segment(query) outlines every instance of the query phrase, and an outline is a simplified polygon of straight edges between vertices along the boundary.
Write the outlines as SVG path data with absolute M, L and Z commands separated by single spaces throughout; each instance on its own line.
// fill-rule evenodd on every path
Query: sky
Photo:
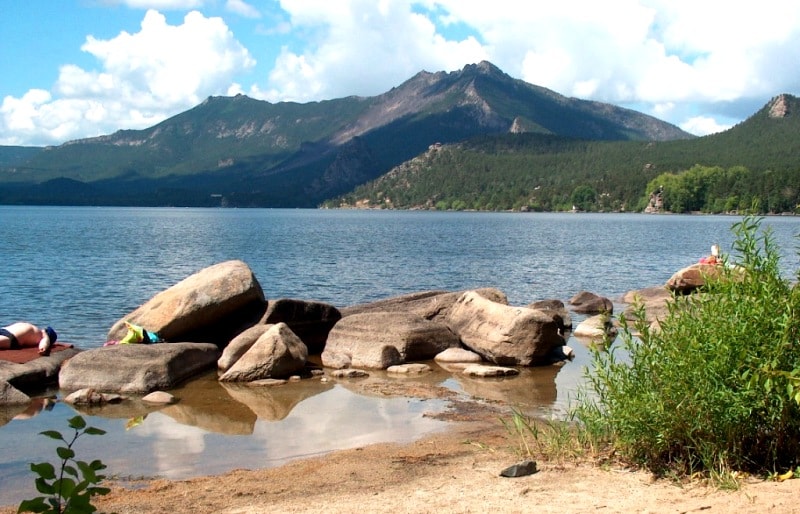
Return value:
M 722 131 L 746 119 L 779 93 L 800 94 L 800 3 L 796 0 L 762 0 L 755 2 L 705 0 L 165 0 L 4 0 L 0 15 L 0 145 L 44 146 L 131 129 L 147 128 L 199 104 L 209 96 L 244 94 L 261 100 L 307 102 L 352 96 L 374 96 L 386 92 L 421 71 L 455 71 L 486 59 L 511 76 L 570 97 L 609 103 L 647 113 L 699 136 Z

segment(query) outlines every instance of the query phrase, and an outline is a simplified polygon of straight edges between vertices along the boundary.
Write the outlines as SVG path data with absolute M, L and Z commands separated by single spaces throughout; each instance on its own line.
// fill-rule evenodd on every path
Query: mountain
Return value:
M 19 165 L 25 162 L 41 151 L 43 151 L 41 147 L 8 146 L 7 146 L 0 146 L 0 169 L 9 168 Z
M 584 210 L 641 210 L 649 200 L 648 185 L 661 176 L 673 186 L 666 191 L 683 209 L 716 212 L 749 209 L 756 200 L 762 212 L 795 212 L 800 203 L 800 99 L 787 94 L 777 96 L 745 121 L 721 133 L 698 138 L 667 141 L 589 141 L 547 134 L 486 135 L 454 144 L 436 146 L 349 193 L 325 202 L 327 207 L 476 209 L 483 210 L 569 210 L 575 207 Z
M 351 97 L 303 104 L 290 102 L 270 103 L 238 95 L 234 97 L 210 97 L 199 105 L 145 130 L 122 130 L 110 135 L 73 141 L 35 153 L 22 161 L 0 167 L 0 191 L 4 203 L 26 203 L 157 205 L 311 207 L 373 179 L 422 152 L 432 144 L 457 142 L 479 135 L 517 133 L 547 134 L 580 139 L 658 141 L 693 138 L 675 126 L 643 114 L 604 103 L 568 98 L 546 89 L 512 78 L 487 61 L 452 72 L 422 72 L 384 94 L 373 97 Z

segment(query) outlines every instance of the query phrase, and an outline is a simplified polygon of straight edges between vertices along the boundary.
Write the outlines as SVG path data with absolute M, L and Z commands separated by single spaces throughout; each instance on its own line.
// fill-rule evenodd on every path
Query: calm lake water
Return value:
M 428 289 L 458 290 L 491 285 L 504 291 L 514 306 L 548 298 L 567 299 L 584 289 L 616 299 L 626 291 L 664 283 L 672 273 L 708 253 L 713 242 L 731 253 L 731 225 L 740 218 L 720 216 L 657 216 L 630 214 L 542 214 L 230 209 L 26 207 L 0 206 L 0 326 L 20 319 L 54 326 L 62 339 L 85 349 L 102 345 L 110 325 L 157 293 L 208 265 L 239 258 L 250 265 L 268 298 L 295 298 L 324 301 L 340 307 Z M 180 390 L 181 403 L 154 413 L 136 405 L 87 416 L 91 424 L 106 429 L 109 434 L 86 441 L 88 455 L 78 452 L 83 459 L 102 458 L 112 475 L 158 475 L 177 478 L 238 468 L 277 465 L 289 459 L 380 441 L 409 440 L 444 426 L 424 413 L 444 410 L 442 401 L 362 396 L 341 384 L 313 382 L 290 385 L 262 396 L 222 387 L 211 375 Z M 563 411 L 589 357 L 580 342 L 570 341 L 578 357 L 563 367 L 526 369 L 520 379 L 480 383 L 458 379 L 438 370 L 428 378 L 462 393 L 487 398 L 499 395 L 544 415 Z M 53 445 L 36 433 L 46 429 L 61 429 L 75 412 L 61 402 L 28 420 L 14 419 L 0 427 L 0 504 L 14 503 L 33 494 L 28 463 L 52 458 Z M 799 268 L 794 238 L 800 228 L 800 217 L 769 217 L 763 224 L 772 228 L 783 251 L 787 273 Z M 125 426 L 130 419 L 148 413 L 141 423 L 128 431 Z

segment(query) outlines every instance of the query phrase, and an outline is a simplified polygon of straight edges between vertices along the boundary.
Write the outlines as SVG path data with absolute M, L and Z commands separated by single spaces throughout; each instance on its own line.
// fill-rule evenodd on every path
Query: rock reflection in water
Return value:
M 211 372 L 170 392 L 180 401 L 159 410 L 179 423 L 200 428 L 209 432 L 230 435 L 245 435 L 252 434 L 257 417 L 253 410 L 231 396 L 227 390 L 217 380 L 216 372 Z
M 248 407 L 260 419 L 266 421 L 277 421 L 286 418 L 297 405 L 310 397 L 315 396 L 332 388 L 333 384 L 329 382 L 323 382 L 317 379 L 307 379 L 297 382 L 290 382 L 282 385 L 272 386 L 256 386 L 223 382 L 222 386 L 233 399 Z
M 475 378 L 459 373 L 454 373 L 453 377 L 465 393 L 476 398 L 504 402 L 528 414 L 534 415 L 543 413 L 554 406 L 558 398 L 556 382 L 556 377 L 563 367 L 558 364 L 538 367 L 519 367 L 519 375 L 499 378 Z

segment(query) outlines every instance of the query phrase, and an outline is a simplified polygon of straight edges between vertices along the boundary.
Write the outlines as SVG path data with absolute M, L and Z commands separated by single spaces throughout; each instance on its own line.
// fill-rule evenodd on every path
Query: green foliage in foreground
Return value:
M 637 337 L 624 325 L 621 345 L 594 352 L 594 369 L 586 371 L 590 383 L 579 399 L 574 415 L 593 440 L 606 440 L 620 456 L 658 473 L 689 474 L 701 471 L 716 479 L 730 477 L 733 471 L 748 471 L 768 474 L 796 467 L 800 459 L 800 311 L 800 287 L 781 277 L 778 252 L 770 230 L 761 230 L 761 219 L 747 217 L 734 225 L 736 266 L 727 263 L 718 279 L 710 279 L 703 293 L 674 299 L 659 331 L 651 330 L 640 311 L 635 322 Z
M 37 476 L 35 483 L 38 492 L 45 495 L 22 501 L 17 512 L 79 514 L 92 513 L 97 510 L 91 503 L 91 498 L 96 495 L 107 495 L 111 489 L 96 486 L 106 477 L 97 473 L 107 467 L 98 459 L 88 463 L 74 459 L 76 454 L 72 447 L 81 435 L 100 435 L 105 434 L 104 430 L 88 426 L 83 418 L 78 415 L 68 420 L 69 427 L 75 431 L 69 441 L 59 432 L 54 430 L 41 432 L 46 437 L 60 441 L 66 445 L 57 447 L 56 452 L 60 460 L 60 468 L 57 473 L 55 466 L 49 462 L 31 463 L 31 469 Z

